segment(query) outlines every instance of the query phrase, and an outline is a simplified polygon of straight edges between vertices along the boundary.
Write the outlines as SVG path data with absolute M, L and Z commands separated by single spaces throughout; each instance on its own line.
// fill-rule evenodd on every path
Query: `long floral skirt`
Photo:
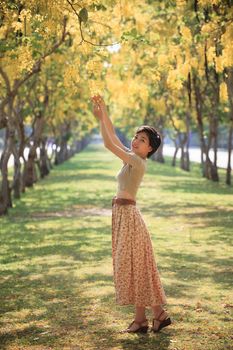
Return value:
M 133 204 L 124 205 L 114 202 L 115 196 L 112 203 L 112 247 L 113 269 L 113 273 L 116 296 L 116 303 L 120 305 L 127 305 L 132 304 L 138 306 L 147 306 L 162 305 L 167 303 L 165 293 L 160 278 L 153 251 L 150 235 L 141 214 L 140 210 Z

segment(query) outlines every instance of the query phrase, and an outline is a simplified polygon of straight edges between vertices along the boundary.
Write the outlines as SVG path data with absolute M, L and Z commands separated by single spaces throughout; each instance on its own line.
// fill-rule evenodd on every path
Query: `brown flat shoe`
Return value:
M 151 331 L 155 333 L 160 331 L 163 328 L 171 324 L 172 323 L 170 317 L 167 317 L 168 315 L 165 310 L 162 310 L 162 311 L 156 320 L 154 317 L 153 322 L 153 326 L 151 327 Z M 160 318 L 163 314 L 166 316 L 162 318 L 162 321 Z
M 127 329 L 121 331 L 120 333 L 147 333 L 148 327 L 148 321 L 147 319 L 142 322 L 136 322 L 135 320 L 129 325 Z

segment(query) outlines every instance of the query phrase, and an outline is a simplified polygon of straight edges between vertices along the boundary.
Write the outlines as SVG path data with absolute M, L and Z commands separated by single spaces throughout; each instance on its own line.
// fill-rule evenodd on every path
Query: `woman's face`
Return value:
M 131 148 L 133 152 L 140 156 L 144 158 L 146 158 L 147 154 L 152 150 L 152 148 L 149 143 L 149 139 L 146 133 L 145 132 L 141 132 L 137 134 L 132 138 L 131 143 Z

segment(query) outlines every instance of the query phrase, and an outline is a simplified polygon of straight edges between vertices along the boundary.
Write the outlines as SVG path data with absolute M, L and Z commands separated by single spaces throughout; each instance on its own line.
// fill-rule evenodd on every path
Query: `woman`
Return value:
M 115 133 L 114 128 L 110 119 L 103 99 L 99 95 L 92 98 L 93 106 L 93 114 L 100 122 L 100 128 L 105 147 L 118 157 L 125 163 L 117 175 L 118 185 L 118 190 L 116 195 L 112 201 L 112 250 L 114 281 L 116 293 L 116 302 L 120 305 L 135 305 L 135 317 L 133 321 L 123 332 L 135 333 L 140 332 L 146 333 L 148 329 L 148 323 L 145 312 L 147 306 L 151 306 L 154 316 L 151 330 L 157 332 L 172 323 L 167 312 L 163 309 L 162 305 L 166 304 L 166 297 L 161 283 L 159 274 L 154 257 L 150 236 L 144 221 L 139 210 L 136 206 L 136 194 L 146 169 L 147 164 L 147 160 L 158 148 L 161 142 L 160 134 L 153 127 L 145 126 L 139 127 L 131 142 L 131 149 L 126 148 L 121 142 Z

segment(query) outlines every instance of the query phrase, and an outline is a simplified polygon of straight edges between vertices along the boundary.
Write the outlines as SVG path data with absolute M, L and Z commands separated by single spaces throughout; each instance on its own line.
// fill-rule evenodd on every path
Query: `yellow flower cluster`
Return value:
M 65 68 L 64 75 L 64 86 L 69 89 L 71 89 L 73 94 L 77 93 L 78 85 L 77 83 L 80 81 L 79 68 L 75 65 L 69 65 Z
M 191 66 L 189 62 L 186 62 L 180 66 L 179 67 L 177 70 L 178 70 L 180 76 L 185 80 L 187 79 L 188 75 L 189 74 L 191 70 Z
M 232 43 L 228 43 L 223 50 L 222 54 L 223 58 L 223 65 L 226 67 L 232 67 L 233 65 L 233 56 Z
M 182 81 L 179 76 L 179 72 L 175 69 L 173 70 L 169 70 L 167 79 L 167 83 L 168 87 L 172 90 L 178 90 L 182 89 L 183 86 Z
M 180 31 L 182 36 L 184 40 L 190 43 L 191 41 L 192 43 L 192 34 L 189 28 L 185 26 L 184 26 L 182 27 L 181 27 Z
M 7 31 L 7 26 L 4 26 L 4 25 L 0 27 L 0 40 L 5 39 L 5 38 Z
M 153 99 L 150 103 L 151 105 L 155 110 L 157 114 L 164 115 L 166 114 L 166 106 L 164 98 L 159 98 L 161 99 Z
M 223 0 L 200 0 L 198 1 L 199 5 L 204 7 L 209 6 L 221 4 L 221 1 Z
M 207 51 L 207 58 L 210 65 L 213 64 L 214 61 L 216 57 L 216 51 L 214 46 L 210 46 Z
M 22 31 L 23 29 L 23 23 L 22 22 L 14 21 L 11 25 L 13 30 L 16 32 L 18 31 Z
M 186 125 L 184 121 L 180 119 L 176 118 L 173 119 L 175 127 L 181 131 L 181 132 L 184 131 L 182 132 L 186 131 Z
M 92 74 L 92 73 L 96 75 L 101 75 L 103 67 L 103 65 L 101 61 L 99 60 L 93 60 L 95 59 L 88 61 L 86 65 L 87 72 Z
M 91 59 L 91 60 L 87 62 L 86 67 L 87 74 L 88 74 L 90 78 L 88 82 L 90 93 L 91 96 L 98 94 L 103 95 L 104 87 L 105 85 L 102 79 L 103 63 L 98 59 Z M 93 76 L 94 74 L 94 78 Z
M 222 82 L 220 85 L 220 99 L 223 103 L 224 102 L 228 101 L 228 97 L 227 86 L 225 82 Z
M 121 15 L 124 17 L 129 17 L 134 16 L 134 11 L 135 7 L 133 2 L 130 3 L 128 0 L 122 0 L 121 3 Z
M 198 67 L 198 61 L 197 57 L 191 57 L 189 61 L 191 67 L 195 69 L 199 68 Z
M 166 54 L 159 54 L 158 57 L 158 65 L 160 70 L 166 70 L 168 68 L 169 64 L 169 56 Z
M 92 53 L 92 46 L 89 44 L 85 42 L 83 42 L 79 49 L 81 54 L 84 55 L 88 56 L 88 55 Z
M 216 56 L 215 59 L 215 68 L 217 73 L 219 73 L 223 72 L 224 67 L 223 64 L 223 57 L 221 56 Z
M 232 51 L 233 43 L 233 23 L 232 23 L 227 26 L 226 31 L 222 36 L 221 40 L 223 44 L 224 48 L 222 53 L 223 59 L 223 64 L 226 68 L 227 67 L 233 66 L 233 49 Z
M 28 10 L 24 9 L 20 12 L 19 19 L 23 22 L 26 18 L 28 22 L 29 20 L 30 22 L 30 20 L 32 16 L 31 12 L 28 8 Z
M 32 56 L 31 48 L 28 46 L 20 46 L 18 50 L 18 65 L 20 68 L 21 73 L 23 70 L 29 71 L 32 69 L 34 62 L 34 60 Z
M 211 22 L 207 23 L 206 23 L 202 26 L 201 30 L 202 34 L 211 34 L 215 32 L 216 31 L 216 27 L 215 23 Z
M 92 80 L 88 80 L 88 84 L 90 92 L 90 96 L 98 95 L 98 94 L 103 96 L 104 91 L 105 87 L 105 85 L 104 81 L 97 80 L 91 79 Z
M 178 8 L 182 8 L 186 6 L 186 1 L 184 0 L 176 0 L 176 5 Z

